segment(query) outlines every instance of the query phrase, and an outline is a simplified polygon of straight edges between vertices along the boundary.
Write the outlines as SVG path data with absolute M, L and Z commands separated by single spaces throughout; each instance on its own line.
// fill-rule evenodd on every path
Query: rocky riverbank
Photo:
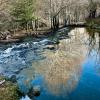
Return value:
M 32 31 L 27 31 L 27 32 L 24 30 L 19 31 L 15 32 L 15 33 L 10 31 L 0 32 L 0 43 L 5 43 L 3 44 L 12 43 L 24 41 L 22 40 L 24 39 L 31 36 L 34 37 L 38 37 L 46 35 L 50 33 L 51 31 L 49 28 L 48 30 L 44 30 Z

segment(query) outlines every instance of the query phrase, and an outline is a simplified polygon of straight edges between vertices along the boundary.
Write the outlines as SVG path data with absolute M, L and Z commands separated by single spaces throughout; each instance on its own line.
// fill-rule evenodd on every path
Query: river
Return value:
M 27 39 L 22 43 L 15 44 L 1 45 L 0 48 L 0 74 L 10 78 L 14 81 L 18 80 L 17 81 L 17 82 L 21 91 L 25 94 L 26 94 L 26 97 L 22 97 L 21 100 L 52 100 L 99 100 L 100 98 L 100 60 L 99 62 L 100 56 L 100 34 L 97 30 L 93 30 L 84 28 L 77 28 L 69 29 L 65 28 L 58 31 L 52 36 L 42 38 L 38 39 Z M 27 94 L 32 87 L 39 87 L 40 91 L 40 95 L 37 97 L 34 96 L 30 99 L 27 95 Z M 58 43 L 54 42 L 58 40 Z

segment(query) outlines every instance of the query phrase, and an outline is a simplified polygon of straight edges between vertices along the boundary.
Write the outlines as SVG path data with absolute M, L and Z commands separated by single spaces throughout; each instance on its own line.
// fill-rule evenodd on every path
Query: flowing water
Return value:
M 100 63 L 99 59 L 100 51 L 99 52 L 100 46 L 100 35 L 99 31 L 82 28 L 76 28 L 72 29 L 63 29 L 59 31 L 53 36 L 38 39 L 38 40 L 35 39 L 29 40 L 19 44 L 12 44 L 4 46 L 2 45 L 0 48 L 0 74 L 6 76 L 10 78 L 14 81 L 16 79 L 20 89 L 25 95 L 26 93 L 26 97 L 22 97 L 21 100 L 51 100 L 100 100 Z M 36 97 L 34 96 L 30 99 L 27 95 L 27 94 L 32 87 L 38 87 L 40 90 L 40 96 Z M 60 41 L 56 45 L 55 41 Z

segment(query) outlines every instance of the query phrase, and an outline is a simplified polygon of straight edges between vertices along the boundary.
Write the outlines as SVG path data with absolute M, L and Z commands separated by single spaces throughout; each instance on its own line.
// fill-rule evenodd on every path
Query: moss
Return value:
M 19 100 L 20 96 L 19 97 L 19 92 L 17 84 L 15 84 L 9 81 L 5 80 L 6 79 L 5 78 L 0 76 L 0 81 L 3 81 L 4 80 L 6 81 L 1 84 L 0 85 L 0 100 Z

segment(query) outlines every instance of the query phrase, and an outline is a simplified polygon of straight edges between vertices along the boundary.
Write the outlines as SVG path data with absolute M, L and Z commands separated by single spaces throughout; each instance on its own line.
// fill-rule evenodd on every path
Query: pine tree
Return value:
M 15 4 L 14 4 L 12 9 L 13 9 L 11 12 L 12 16 L 13 16 L 15 21 L 19 23 L 20 23 L 20 25 L 27 29 L 28 29 L 28 25 L 31 21 L 32 22 L 33 19 L 35 18 L 33 14 L 34 14 L 34 9 L 35 11 L 34 6 L 34 0 L 17 0 Z

